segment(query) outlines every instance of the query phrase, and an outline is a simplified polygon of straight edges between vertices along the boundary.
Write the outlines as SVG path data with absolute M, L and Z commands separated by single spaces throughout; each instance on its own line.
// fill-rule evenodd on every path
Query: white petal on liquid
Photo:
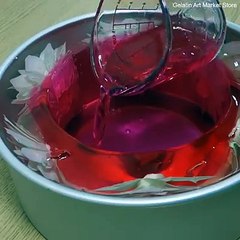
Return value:
M 25 70 L 28 72 L 34 72 L 39 73 L 45 75 L 47 74 L 47 70 L 45 65 L 43 61 L 38 57 L 29 55 L 25 60 Z
M 48 153 L 45 151 L 41 151 L 37 150 L 24 147 L 22 149 L 21 147 L 21 152 L 23 156 L 24 156 L 28 159 L 34 162 L 41 163 L 42 163 L 46 160 L 47 156 Z
M 47 72 L 50 72 L 53 67 L 54 67 L 55 63 L 55 54 L 53 49 L 51 45 L 52 44 L 47 44 L 46 48 L 44 49 L 40 55 L 40 58 L 43 62 L 46 68 Z

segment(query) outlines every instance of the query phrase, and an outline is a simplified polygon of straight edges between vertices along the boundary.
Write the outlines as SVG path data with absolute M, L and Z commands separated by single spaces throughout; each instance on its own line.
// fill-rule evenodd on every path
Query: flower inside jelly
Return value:
M 91 67 L 89 46 L 87 45 L 77 53 L 68 53 L 60 59 L 38 87 L 33 88 L 26 105 L 28 112 L 23 114 L 20 122 L 25 124 L 29 130 L 39 134 L 40 138 L 34 140 L 44 143 L 37 150 L 46 152 L 44 166 L 37 168 L 48 177 L 63 184 L 76 188 L 97 193 L 108 194 L 148 193 L 163 194 L 180 192 L 215 182 L 234 171 L 234 163 L 236 159 L 232 142 L 235 136 L 238 113 L 239 90 L 231 85 L 235 80 L 232 73 L 225 65 L 222 60 L 216 59 L 203 66 L 203 60 L 209 57 L 199 59 L 199 67 L 194 60 L 194 70 L 186 72 L 179 70 L 181 74 L 171 71 L 180 69 L 179 56 L 179 48 L 187 42 L 180 38 L 178 44 L 174 50 L 170 62 L 171 69 L 166 69 L 166 74 L 172 75 L 172 79 L 133 96 L 115 96 L 110 98 L 103 122 L 104 128 L 102 140 L 98 143 L 94 137 L 94 122 L 99 110 L 99 85 Z M 142 181 L 148 181 L 148 183 L 156 179 L 162 188 L 152 188 L 142 191 L 139 187 L 145 186 Z M 182 58 L 181 64 L 191 63 L 190 54 L 187 58 Z M 114 57 L 108 67 L 114 71 Z M 26 157 L 27 153 L 25 148 L 20 154 Z M 8 122 L 11 128 L 10 135 L 15 127 Z M 124 183 L 128 183 L 129 188 L 125 187 Z M 209 51 L 210 58 L 213 53 Z M 197 55 L 191 55 L 195 59 Z

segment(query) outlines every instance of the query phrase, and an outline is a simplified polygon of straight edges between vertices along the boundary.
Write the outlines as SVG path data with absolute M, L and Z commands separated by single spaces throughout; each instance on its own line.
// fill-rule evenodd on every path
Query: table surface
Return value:
M 97 8 L 98 0 L 26 0 L 0 0 L 0 65 L 8 55 L 19 45 L 33 35 L 47 27 L 66 19 L 89 12 L 92 12 Z M 13 183 L 10 176 L 6 165 L 4 161 L 0 159 L 0 239 L 5 240 L 37 240 L 44 239 L 32 225 L 24 213 L 18 200 Z M 225 8 L 225 11 L 229 20 L 240 24 L 240 1 L 237 9 L 231 8 Z M 226 0 L 225 3 L 237 3 L 239 0 Z

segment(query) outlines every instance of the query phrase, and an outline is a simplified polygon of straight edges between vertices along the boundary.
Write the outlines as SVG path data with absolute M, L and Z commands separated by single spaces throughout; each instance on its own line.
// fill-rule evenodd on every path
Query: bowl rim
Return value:
M 12 168 L 30 181 L 45 189 L 50 190 L 55 193 L 73 199 L 97 204 L 135 207 L 156 207 L 174 205 L 182 203 L 187 203 L 193 200 L 201 199 L 212 196 L 221 192 L 226 191 L 230 188 L 240 183 L 240 173 L 237 173 L 232 176 L 212 185 L 200 189 L 168 196 L 148 197 L 141 198 L 139 197 L 133 198 L 129 197 L 121 198 L 123 197 L 101 195 L 85 192 L 61 185 L 46 178 L 33 171 L 23 164 L 6 146 L 2 138 L 0 138 L 0 153 L 7 163 Z M 89 13 L 63 21 L 42 31 L 30 38 L 17 48 L 3 63 L 0 67 L 0 81 L 5 72 L 17 56 L 31 44 L 47 34 L 72 24 L 94 17 L 94 13 Z M 240 32 L 240 25 L 231 22 L 227 22 L 228 27 L 236 31 Z

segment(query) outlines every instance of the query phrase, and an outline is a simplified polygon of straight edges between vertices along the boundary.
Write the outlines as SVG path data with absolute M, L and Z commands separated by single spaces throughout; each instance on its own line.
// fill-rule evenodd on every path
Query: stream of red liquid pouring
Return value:
M 68 158 L 56 160 L 56 167 L 63 183 L 79 188 L 92 190 L 141 177 L 151 173 L 160 173 L 172 177 L 225 175 L 230 166 L 229 157 L 230 152 L 229 141 L 229 135 L 236 123 L 237 111 L 236 103 L 232 99 L 230 84 L 234 79 L 231 73 L 222 62 L 217 59 L 202 67 L 204 61 L 208 61 L 213 55 L 211 42 L 206 43 L 202 46 L 188 46 L 185 38 L 180 34 L 173 49 L 165 75 L 172 76 L 172 80 L 155 87 L 140 95 L 124 97 L 114 97 L 111 102 L 110 111 L 106 119 L 106 129 L 100 146 L 96 145 L 92 135 L 93 127 L 93 121 L 99 96 L 99 86 L 91 68 L 88 46 L 76 55 L 69 54 L 62 59 L 44 81 L 41 87 L 33 91 L 29 106 L 46 144 L 50 145 L 52 156 L 56 155 L 60 152 L 68 152 Z M 110 56 L 108 68 L 115 72 L 115 58 Z M 187 50 L 183 56 L 178 55 L 181 48 Z M 138 60 L 143 62 L 147 61 L 143 54 Z M 150 56 L 148 50 L 145 56 Z M 198 38 L 196 33 L 193 38 Z M 235 95 L 239 93 L 235 90 Z
M 121 91 L 120 88 L 127 89 L 128 95 L 138 94 L 145 91 L 149 88 L 177 77 L 177 76 L 191 72 L 209 62 L 213 59 L 217 52 L 219 47 L 217 42 L 207 36 L 207 34 L 199 33 L 200 29 L 203 33 L 205 29 L 198 26 L 196 22 L 185 19 L 177 15 L 172 16 L 173 37 L 172 48 L 169 54 L 169 57 L 164 70 L 162 68 L 156 78 L 146 82 L 146 78 L 150 76 L 153 71 L 157 68 L 159 61 L 163 56 L 164 48 L 164 36 L 165 32 L 162 26 L 141 31 L 134 35 L 128 34 L 118 36 L 117 40 L 113 45 L 113 39 L 110 37 L 99 41 L 95 51 L 95 62 L 101 59 L 101 64 L 95 64 L 95 68 L 99 74 L 99 79 L 105 91 L 101 91 L 99 104 L 96 112 L 94 124 L 93 135 L 97 145 L 101 144 L 104 140 L 104 133 L 106 136 L 107 113 L 109 110 L 107 106 L 110 101 L 111 92 L 115 93 Z M 157 126 L 156 117 L 160 121 L 159 116 L 166 118 L 163 121 L 171 123 L 170 119 L 177 118 L 173 121 L 183 123 L 183 119 L 179 116 L 170 116 L 167 112 L 160 114 L 156 112 L 154 117 L 151 110 L 151 117 L 145 121 L 154 121 Z M 159 123 L 155 130 L 155 134 L 161 134 L 165 142 L 166 140 L 162 131 L 169 126 Z M 130 138 L 131 134 L 124 140 L 127 145 L 131 145 L 135 140 Z M 148 108 L 139 110 L 147 115 L 150 110 Z M 130 108 L 126 113 L 130 118 L 130 112 L 137 110 L 134 106 L 135 110 Z M 187 135 L 188 130 L 183 127 L 182 130 Z M 171 142 L 176 137 L 170 134 Z M 147 131 L 150 132 L 154 130 L 151 126 Z M 143 146 L 139 146 L 138 149 L 144 148 Z M 156 101 L 161 101 L 161 99 L 156 99 Z M 130 132 L 127 128 L 125 132 Z M 197 134 L 196 130 L 192 130 Z M 186 23 L 189 23 L 186 28 Z M 139 118 L 142 118 L 140 113 Z M 138 136 L 139 138 L 145 136 Z M 133 144 L 137 147 L 137 144 Z M 149 125 L 152 126 L 151 122 Z

